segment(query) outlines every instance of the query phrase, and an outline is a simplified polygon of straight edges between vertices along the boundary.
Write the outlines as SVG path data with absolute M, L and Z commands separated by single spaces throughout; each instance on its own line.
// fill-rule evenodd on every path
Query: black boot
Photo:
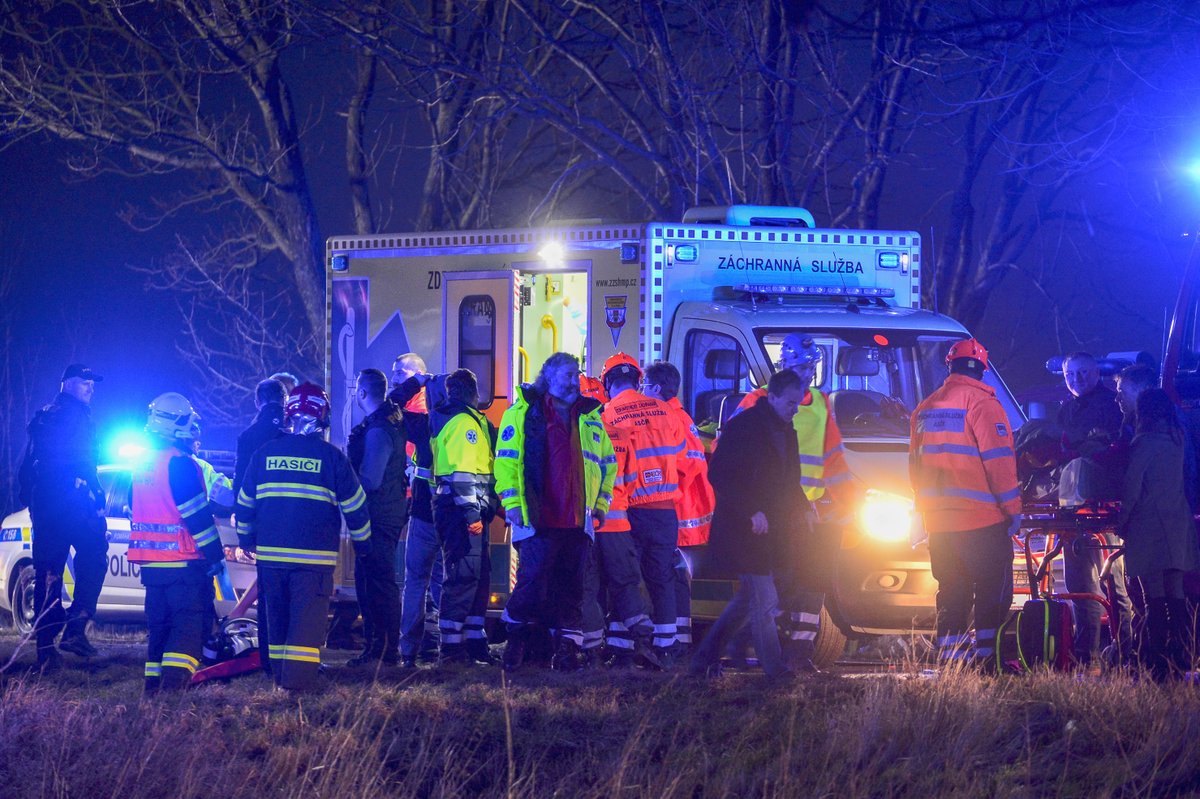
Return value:
M 519 669 L 524 662 L 529 633 L 527 625 L 509 625 L 508 636 L 502 660 L 503 669 L 507 672 L 513 672 Z
M 89 617 L 82 614 L 71 619 L 66 623 L 63 634 L 58 646 L 60 650 L 86 658 L 95 657 L 99 651 L 93 646 L 87 638 L 85 632 Z
M 1155 682 L 1164 682 L 1167 678 L 1170 668 L 1168 647 L 1170 628 L 1170 621 L 1167 600 L 1160 598 L 1151 598 L 1146 600 L 1146 617 L 1145 632 L 1146 636 L 1145 665 Z
M 1169 659 L 1172 666 L 1180 676 L 1186 673 L 1192 669 L 1192 655 L 1193 651 L 1190 633 L 1191 629 L 1192 619 L 1186 600 L 1182 598 L 1176 599 L 1170 598 L 1166 600 L 1169 618 L 1169 640 L 1168 649 Z
M 565 637 L 560 637 L 551 664 L 552 670 L 556 671 L 571 672 L 579 670 L 582 666 L 580 659 L 580 646 L 574 641 Z
M 485 665 L 494 665 L 499 661 L 492 654 L 486 638 L 467 638 L 466 649 L 470 659 L 477 663 Z

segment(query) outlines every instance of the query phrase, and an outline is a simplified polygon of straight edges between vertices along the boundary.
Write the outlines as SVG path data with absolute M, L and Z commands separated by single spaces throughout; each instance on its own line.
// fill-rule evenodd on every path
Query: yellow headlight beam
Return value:
M 865 501 L 859 513 L 859 519 L 862 529 L 869 537 L 879 541 L 893 543 L 907 540 L 912 526 L 913 502 L 907 498 L 872 489 L 868 489 Z

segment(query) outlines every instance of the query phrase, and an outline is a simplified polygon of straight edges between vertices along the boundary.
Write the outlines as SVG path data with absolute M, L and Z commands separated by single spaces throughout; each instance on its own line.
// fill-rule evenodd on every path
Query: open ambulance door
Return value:
M 444 341 L 442 372 L 448 373 L 460 368 L 470 369 L 479 381 L 480 408 L 492 423 L 498 426 L 503 412 L 512 404 L 513 378 L 513 309 L 517 275 L 512 270 L 489 272 L 443 272 L 442 312 Z

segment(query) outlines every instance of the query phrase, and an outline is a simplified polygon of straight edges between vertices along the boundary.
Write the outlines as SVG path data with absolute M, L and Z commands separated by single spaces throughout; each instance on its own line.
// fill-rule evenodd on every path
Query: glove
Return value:
M 211 563 L 206 573 L 207 578 L 218 578 L 224 575 L 227 570 L 226 564 L 224 560 L 220 560 Z
M 370 539 L 366 539 L 366 540 L 354 542 L 353 546 L 356 556 L 360 558 L 368 556 L 372 551 L 373 545 Z
M 482 534 L 484 527 L 482 521 L 476 521 L 468 524 L 467 528 L 470 535 L 474 536 Z
M 505 518 L 507 523 L 511 525 L 520 525 L 523 523 L 522 512 L 518 506 L 517 508 L 510 508 L 505 511 Z
M 1023 518 L 1022 514 L 1018 514 L 1010 518 L 1010 524 L 1008 530 L 1009 536 L 1014 536 L 1019 534 L 1021 523 Z

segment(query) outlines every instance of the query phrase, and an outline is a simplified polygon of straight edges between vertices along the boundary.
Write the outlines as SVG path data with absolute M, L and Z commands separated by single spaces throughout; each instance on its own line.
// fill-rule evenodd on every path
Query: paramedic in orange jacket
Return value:
M 681 477 L 679 496 L 675 504 L 678 521 L 677 548 L 675 552 L 674 571 L 675 579 L 677 659 L 687 654 L 692 644 L 690 608 L 691 604 L 691 568 L 682 548 L 707 544 L 716 497 L 708 480 L 708 471 L 704 448 L 693 420 L 682 406 L 677 397 L 681 381 L 680 373 L 674 365 L 659 360 L 647 367 L 643 384 L 643 392 L 646 396 L 664 401 L 674 414 L 686 433 L 685 459 L 689 465 L 687 477 Z
M 939 585 L 936 601 L 939 658 L 948 661 L 973 657 L 982 665 L 994 655 L 997 628 L 1006 615 L 1012 599 L 1012 547 L 1009 532 L 1019 525 L 1021 507 L 1012 434 L 1007 417 L 992 388 L 981 381 L 987 365 L 987 352 L 974 338 L 955 342 L 945 358 L 950 372 L 943 385 L 921 402 L 911 417 L 910 479 L 929 539 L 931 569 Z M 975 614 L 975 641 L 972 649 L 968 626 L 973 606 Z
M 693 470 L 687 459 L 687 431 L 665 402 L 645 396 L 638 391 L 643 372 L 631 357 L 622 352 L 606 360 L 601 378 L 610 399 L 601 414 L 607 430 L 622 428 L 629 432 L 634 450 L 634 458 L 629 472 L 617 475 L 618 479 L 625 478 L 629 489 L 627 511 L 633 539 L 638 551 L 642 575 L 651 600 L 655 650 L 661 654 L 674 649 L 676 631 L 676 615 L 674 566 L 678 529 L 676 506 L 680 483 Z

